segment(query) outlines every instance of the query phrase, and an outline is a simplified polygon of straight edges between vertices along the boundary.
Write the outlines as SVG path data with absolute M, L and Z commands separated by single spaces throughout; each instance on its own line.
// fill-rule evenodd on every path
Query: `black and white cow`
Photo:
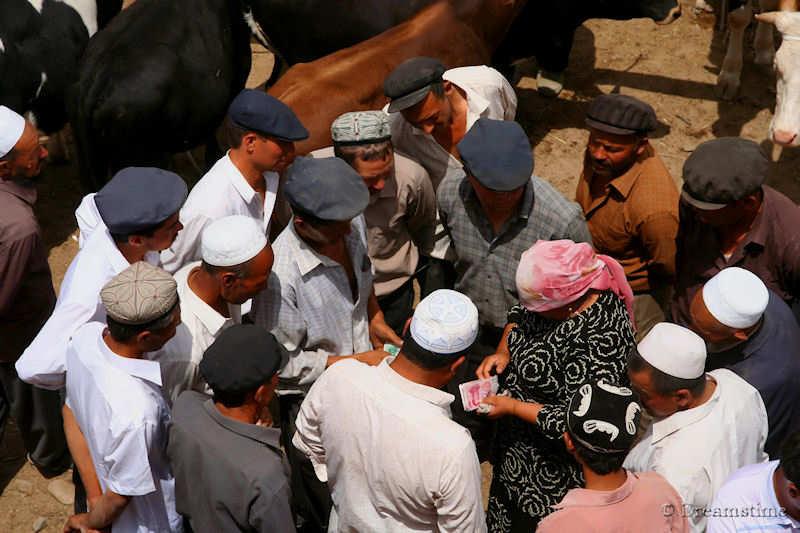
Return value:
M 232 98 L 244 87 L 251 64 L 250 29 L 245 21 L 245 5 L 238 0 L 138 0 L 117 16 L 91 40 L 82 60 L 70 104 L 71 121 L 86 187 L 97 188 L 118 168 L 132 164 L 165 164 L 168 154 L 182 152 L 212 140 L 216 128 L 221 121 Z
M 68 88 L 77 78 L 78 63 L 91 36 L 122 8 L 122 0 L 1 0 L 0 5 L 0 103 L 29 116 L 41 130 L 50 133 L 60 130 L 67 121 L 65 98 Z

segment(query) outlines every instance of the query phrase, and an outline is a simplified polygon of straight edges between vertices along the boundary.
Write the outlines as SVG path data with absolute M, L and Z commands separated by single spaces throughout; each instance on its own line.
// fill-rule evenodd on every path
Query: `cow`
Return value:
M 333 2 L 326 0 L 291 2 L 283 0 L 251 0 L 255 20 L 259 22 L 277 57 L 289 64 L 311 61 L 379 34 L 432 4 L 436 0 L 344 0 Z M 529 2 L 514 22 L 505 41 L 493 56 L 493 64 L 508 76 L 513 70 L 512 63 L 516 60 L 535 56 L 543 70 L 552 73 L 549 78 L 558 79 L 566 66 L 576 28 L 590 18 L 628 19 L 646 16 L 660 23 L 670 23 L 680 15 L 680 3 L 675 0 L 559 0 L 546 2 Z M 481 0 L 449 0 L 457 10 L 474 9 L 481 4 Z M 548 77 L 542 76 L 543 91 L 549 94 L 560 91 L 560 84 L 547 86 Z
M 774 25 L 782 35 L 782 43 L 775 54 L 774 63 L 777 74 L 776 108 L 770 126 L 770 137 L 775 144 L 781 146 L 800 146 L 800 79 L 798 75 L 800 71 L 800 13 L 780 11 L 763 13 L 756 16 L 760 23 L 768 24 L 770 28 Z
M 743 63 L 743 43 L 745 31 L 753 16 L 753 7 L 752 0 L 729 0 L 727 4 L 728 13 L 721 14 L 726 16 L 730 33 L 727 47 L 720 73 L 717 80 L 716 91 L 718 96 L 724 100 L 731 100 L 736 96 L 740 88 Z M 768 22 L 758 21 L 754 39 L 755 56 L 753 61 L 759 65 L 772 65 L 775 53 L 772 27 Z M 778 9 L 782 11 L 797 11 L 797 0 L 760 0 L 761 11 L 768 12 Z
M 0 5 L 0 103 L 28 116 L 44 132 L 50 134 L 61 130 L 67 121 L 67 113 L 65 100 L 68 88 L 77 78 L 77 70 L 80 58 L 91 36 L 121 9 L 122 0 L 1 0 Z
M 268 92 L 292 108 L 310 132 L 310 138 L 296 145 L 298 153 L 305 153 L 330 144 L 330 125 L 339 114 L 350 111 L 380 108 L 386 101 L 382 88 L 384 78 L 400 63 L 408 58 L 422 55 L 440 58 L 448 68 L 467 65 L 486 64 L 503 38 L 511 22 L 525 4 L 525 0 L 480 0 L 459 7 L 447 2 L 439 2 L 426 8 L 409 20 L 373 38 L 309 63 L 300 63 L 290 68 Z
M 204 143 L 215 147 L 214 133 L 233 97 L 244 87 L 251 65 L 250 30 L 244 18 L 248 8 L 240 0 L 136 0 L 94 37 L 86 50 L 70 100 L 70 113 L 85 187 L 92 190 L 100 187 L 112 172 L 126 165 L 167 165 L 169 154 L 182 152 Z M 214 159 L 210 150 L 206 159 Z

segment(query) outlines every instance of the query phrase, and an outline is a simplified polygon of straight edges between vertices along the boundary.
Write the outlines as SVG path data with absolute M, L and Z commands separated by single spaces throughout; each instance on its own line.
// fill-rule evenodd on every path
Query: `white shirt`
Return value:
M 767 457 L 763 450 L 767 432 L 767 414 L 762 400 L 757 390 L 731 371 L 720 369 L 707 373 L 716 380 L 717 386 L 711 398 L 701 405 L 655 421 L 625 460 L 624 467 L 634 471 L 656 471 L 665 477 L 680 494 L 684 502 L 688 518 L 693 531 L 703 531 L 707 522 L 703 510 L 709 507 L 715 495 L 730 474 L 745 465 L 766 461 Z
M 97 228 L 106 229 L 105 225 L 94 200 L 96 193 L 91 193 L 84 196 L 81 202 L 75 212 L 75 216 L 79 230 L 78 242 L 81 250 L 87 241 Z
M 332 365 L 311 388 L 298 413 L 293 444 L 309 457 L 319 478 L 328 482 L 334 504 L 328 531 L 399 532 L 480 532 L 486 529 L 481 493 L 481 472 L 474 444 L 467 430 L 450 419 L 450 405 L 455 398 L 446 392 L 409 381 L 395 372 L 388 364 L 394 359 L 386 358 L 378 367 L 371 367 L 353 360 L 345 360 Z
M 62 282 L 55 309 L 36 337 L 23 353 L 15 365 L 20 378 L 26 382 L 46 389 L 58 389 L 64 387 L 65 358 L 68 341 L 80 326 L 90 321 L 105 322 L 105 310 L 100 300 L 100 291 L 109 280 L 130 266 L 115 244 L 108 231 L 104 227 L 93 232 L 71 263 Z M 159 265 L 159 254 L 148 251 L 144 260 L 154 265 Z
M 184 227 L 170 248 L 162 252 L 163 268 L 172 273 L 187 264 L 201 259 L 201 237 L 203 229 L 213 221 L 231 215 L 241 215 L 248 216 L 256 220 L 267 234 L 275 205 L 279 183 L 279 174 L 272 172 L 263 172 L 266 185 L 266 198 L 262 198 L 251 186 L 231 160 L 228 153 L 218 160 L 191 190 L 185 203 L 180 211 L 180 220 Z
M 157 362 L 126 358 L 112 352 L 103 339 L 104 323 L 90 323 L 83 326 L 75 333 L 67 351 L 67 364 L 66 403 L 70 407 L 87 442 L 95 469 L 104 492 L 109 490 L 121 495 L 131 496 L 130 501 L 118 518 L 111 524 L 114 533 L 160 533 L 170 531 L 182 531 L 182 519 L 175 509 L 174 482 L 168 462 L 166 450 L 170 419 L 170 412 L 162 393 L 160 372 Z
M 749 465 L 735 472 L 720 489 L 712 505 L 708 520 L 708 533 L 734 533 L 738 532 L 759 533 L 770 533 L 800 531 L 800 522 L 786 515 L 776 497 L 772 476 L 780 464 L 776 461 Z
M 211 391 L 199 373 L 199 365 L 205 351 L 224 330 L 236 324 L 241 324 L 241 310 L 239 305 L 228 303 L 229 317 L 224 317 L 196 295 L 188 285 L 188 276 L 191 271 L 201 265 L 199 261 L 187 265 L 174 274 L 180 299 L 181 323 L 177 328 L 175 336 L 166 343 L 159 351 L 148 354 L 148 358 L 159 362 L 161 366 L 163 387 L 170 403 L 174 403 L 180 393 L 186 390 L 193 390 L 210 395 Z
M 289 354 L 289 361 L 281 368 L 277 394 L 304 394 L 315 380 L 324 372 L 329 355 L 349 355 L 373 350 L 369 335 L 368 303 L 373 289 L 372 265 L 367 253 L 366 228 L 363 215 L 351 221 L 351 231 L 345 238 L 358 288 L 357 297 L 354 302 L 347 273 L 340 264 L 310 248 L 297 234 L 292 222 L 283 230 L 273 245 L 275 259 L 266 290 L 261 292 L 254 298 L 252 315 L 255 323 L 273 333 Z
M 498 120 L 514 120 L 517 107 L 517 97 L 511 84 L 496 70 L 487 66 L 469 66 L 446 70 L 442 78 L 463 90 L 466 96 L 467 108 L 466 133 L 480 117 Z M 390 113 L 390 121 L 393 143 L 396 149 L 409 155 L 420 163 L 428 171 L 435 191 L 446 175 L 463 175 L 463 166 L 460 160 L 446 150 L 430 135 L 408 123 L 400 112 Z M 449 239 L 437 215 L 436 243 L 430 256 L 444 260 L 449 247 Z

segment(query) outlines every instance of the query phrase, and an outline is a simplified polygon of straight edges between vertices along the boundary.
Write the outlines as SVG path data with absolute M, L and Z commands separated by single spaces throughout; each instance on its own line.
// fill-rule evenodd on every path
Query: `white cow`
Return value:
M 770 29 L 774 25 L 782 35 L 782 43 L 775 56 L 774 63 L 777 81 L 776 92 L 776 107 L 770 127 L 770 137 L 775 144 L 783 146 L 800 146 L 800 13 L 781 11 L 764 13 L 756 16 L 760 24 L 768 24 Z

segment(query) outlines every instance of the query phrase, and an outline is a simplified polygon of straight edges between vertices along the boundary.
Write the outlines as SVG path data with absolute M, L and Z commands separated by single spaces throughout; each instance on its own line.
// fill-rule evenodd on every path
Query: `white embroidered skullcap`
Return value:
M 413 339 L 419 346 L 434 353 L 443 355 L 454 354 L 468 350 L 472 345 L 477 337 L 478 331 L 478 310 L 469 298 L 463 294 L 452 290 L 442 289 L 435 291 L 419 302 L 415 310 L 410 327 L 410 332 Z
M 203 260 L 209 265 L 223 267 L 239 265 L 248 261 L 260 253 L 268 243 L 264 232 L 259 223 L 250 217 L 242 215 L 232 215 L 214 221 L 203 230 L 201 241 L 201 252 Z
M 25 119 L 14 111 L 7 107 L 0 105 L 0 158 L 6 155 L 12 150 L 23 134 L 25 126 Z
M 769 296 L 768 290 L 762 280 L 750 271 L 737 267 L 730 267 L 720 271 L 705 284 L 702 290 L 702 296 L 706 307 L 715 319 L 722 324 L 731 328 L 740 329 L 748 328 L 758 323 L 767 307 Z
M 707 353 L 705 341 L 691 330 L 672 323 L 663 322 L 655 325 L 651 330 L 637 346 L 637 351 L 649 364 L 668 375 L 678 378 L 687 379 L 696 379 L 704 374 Z

